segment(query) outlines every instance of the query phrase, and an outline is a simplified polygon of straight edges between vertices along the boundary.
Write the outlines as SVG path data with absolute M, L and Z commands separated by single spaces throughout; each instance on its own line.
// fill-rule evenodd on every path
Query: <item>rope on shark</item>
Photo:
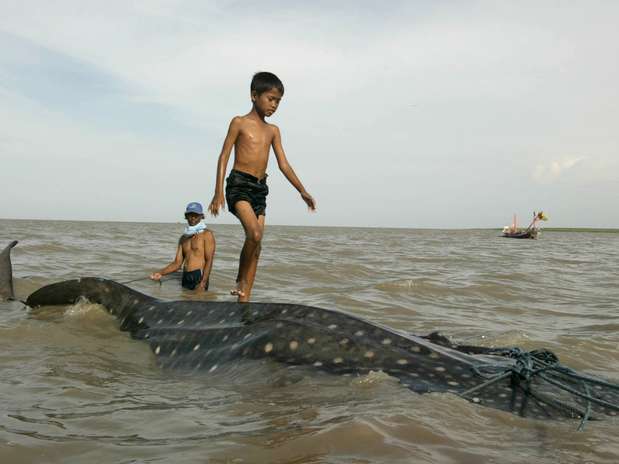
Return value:
M 583 412 L 576 406 L 554 399 L 549 400 L 556 406 L 577 412 L 582 418 L 577 431 L 584 431 L 585 424 L 591 417 L 591 407 L 593 403 L 619 412 L 619 404 L 614 404 L 596 397 L 591 393 L 590 385 L 599 385 L 619 392 L 619 384 L 615 384 L 580 374 L 569 368 L 560 364 L 557 356 L 552 352 L 545 350 L 524 351 L 517 347 L 506 349 L 490 349 L 485 353 L 507 357 L 515 360 L 514 364 L 508 367 L 490 364 L 479 366 L 474 366 L 473 370 L 480 376 L 488 381 L 460 393 L 460 397 L 466 397 L 476 392 L 480 391 L 509 377 L 514 385 L 520 385 L 525 392 L 535 397 L 530 388 L 531 383 L 536 376 L 562 390 L 586 401 L 586 408 Z M 578 390 L 552 377 L 555 372 L 581 386 L 583 391 Z M 497 367 L 503 370 L 489 374 L 482 371 L 488 369 L 496 371 Z

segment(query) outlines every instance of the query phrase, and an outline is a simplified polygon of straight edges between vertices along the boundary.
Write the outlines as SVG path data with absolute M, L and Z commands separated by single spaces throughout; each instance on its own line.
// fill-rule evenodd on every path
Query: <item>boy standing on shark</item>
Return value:
M 284 93 L 284 86 L 277 76 L 268 72 L 261 72 L 254 75 L 250 87 L 253 106 L 249 114 L 232 118 L 218 161 L 215 193 L 208 210 L 216 217 L 227 201 L 229 211 L 239 219 L 244 229 L 246 238 L 240 256 L 237 286 L 231 293 L 238 296 L 239 303 L 249 301 L 255 277 L 265 222 L 266 196 L 268 195 L 267 176 L 266 172 L 270 148 L 274 151 L 280 171 L 297 190 L 311 211 L 315 211 L 315 201 L 305 189 L 288 162 L 283 149 L 279 127 L 266 122 L 265 118 L 270 116 L 276 111 Z M 234 165 L 226 181 L 225 202 L 223 183 L 229 158 L 233 145 L 235 150 Z

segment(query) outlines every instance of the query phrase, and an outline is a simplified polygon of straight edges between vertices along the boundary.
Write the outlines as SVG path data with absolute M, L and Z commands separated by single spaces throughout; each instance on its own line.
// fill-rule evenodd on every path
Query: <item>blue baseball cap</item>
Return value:
M 185 214 L 192 213 L 200 214 L 204 214 L 202 205 L 198 202 L 190 202 L 187 206 L 185 212 Z

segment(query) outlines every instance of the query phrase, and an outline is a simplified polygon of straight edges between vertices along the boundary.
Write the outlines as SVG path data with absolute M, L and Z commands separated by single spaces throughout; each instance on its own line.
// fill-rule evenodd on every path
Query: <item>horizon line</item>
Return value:
M 268 226 L 287 227 L 320 228 L 343 228 L 376 229 L 397 229 L 422 230 L 502 230 L 503 226 L 489 227 L 422 227 L 400 226 L 365 226 L 343 225 L 306 225 L 284 224 L 272 223 Z M 162 221 L 144 221 L 116 220 L 84 219 L 34 219 L 12 218 L 0 218 L 0 221 L 17 221 L 60 222 L 79 222 L 102 223 L 139 224 L 184 224 L 184 221 L 172 221 L 168 222 Z M 584 226 L 562 227 L 545 227 L 539 230 L 551 232 L 559 232 L 563 231 L 570 232 L 592 232 L 599 231 L 608 232 L 619 231 L 619 227 L 600 227 Z M 209 227 L 222 225 L 226 226 L 231 225 L 238 225 L 235 221 L 228 223 L 220 223 L 210 224 Z

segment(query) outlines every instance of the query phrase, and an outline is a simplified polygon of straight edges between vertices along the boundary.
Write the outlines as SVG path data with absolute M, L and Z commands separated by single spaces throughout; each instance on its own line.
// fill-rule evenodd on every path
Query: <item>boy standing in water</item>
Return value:
M 215 241 L 213 233 L 207 229 L 206 225 L 202 221 L 204 217 L 202 205 L 197 202 L 192 202 L 187 205 L 185 212 L 185 217 L 188 223 L 183 234 L 180 238 L 174 260 L 164 268 L 151 274 L 150 279 L 158 281 L 165 275 L 175 272 L 184 265 L 182 280 L 182 286 L 190 290 L 208 290 L 209 284 L 209 279 L 215 251 Z
M 310 210 L 315 211 L 315 201 L 305 189 L 288 162 L 284 152 L 278 127 L 265 121 L 265 117 L 269 117 L 276 111 L 284 93 L 284 86 L 277 76 L 268 72 L 261 72 L 254 75 L 250 87 L 253 106 L 249 114 L 232 118 L 218 161 L 215 193 L 208 210 L 216 217 L 224 205 L 224 193 L 223 182 L 233 145 L 235 150 L 234 165 L 226 181 L 225 200 L 229 209 L 240 221 L 244 229 L 246 238 L 240 256 L 237 286 L 231 293 L 238 296 L 239 303 L 249 301 L 255 277 L 265 222 L 266 197 L 268 192 L 266 171 L 270 149 L 272 146 L 280 170 L 288 180 L 298 191 Z

